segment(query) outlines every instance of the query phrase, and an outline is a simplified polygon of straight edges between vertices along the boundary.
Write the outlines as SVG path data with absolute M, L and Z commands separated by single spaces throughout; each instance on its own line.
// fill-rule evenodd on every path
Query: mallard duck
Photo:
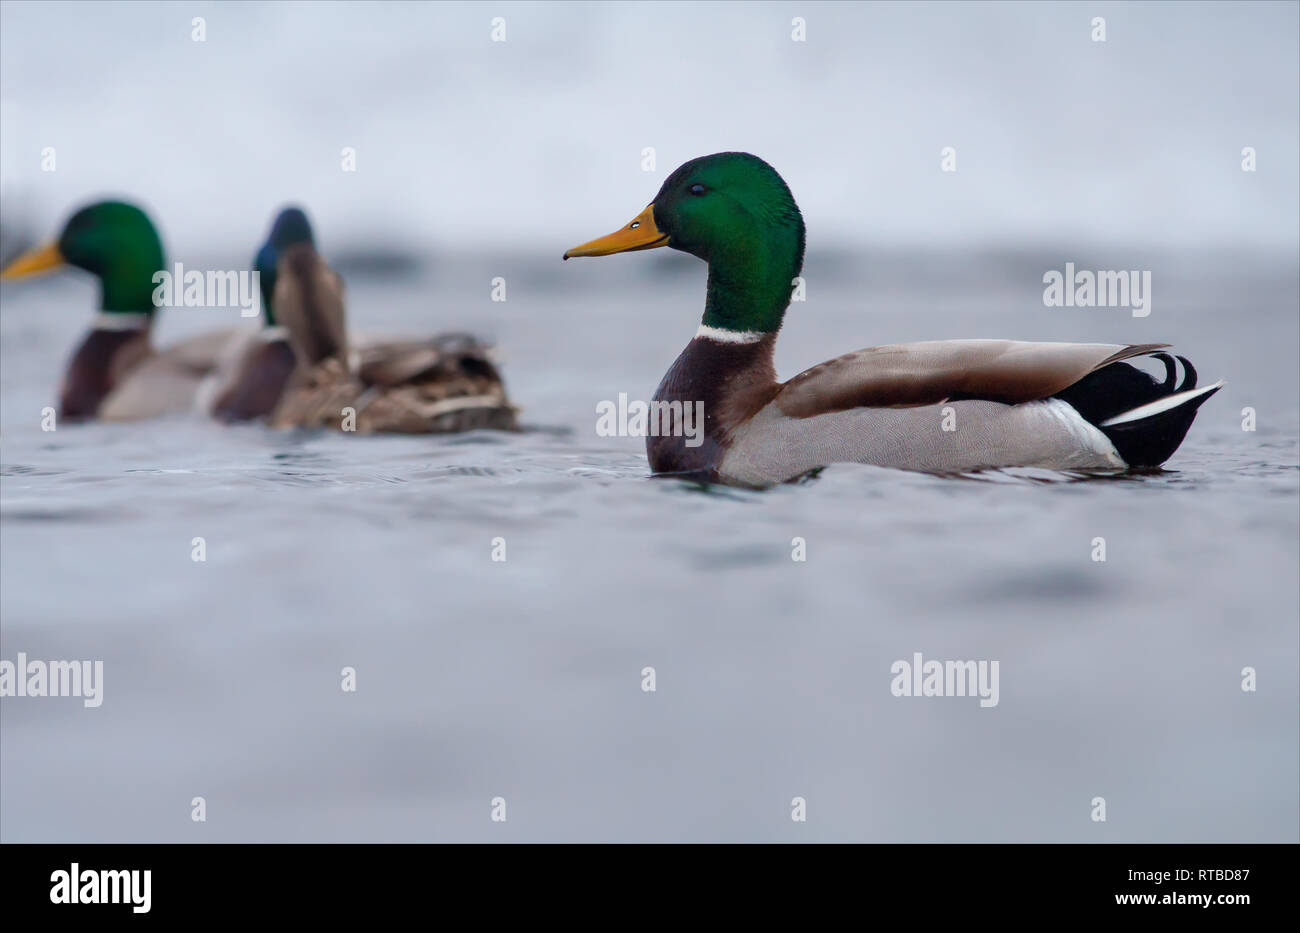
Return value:
M 341 279 L 317 252 L 310 222 L 300 207 L 281 210 L 256 260 L 264 297 L 265 327 L 259 344 L 248 349 L 214 409 L 230 421 L 265 415 L 274 427 L 328 427 L 355 432 L 442 433 L 484 428 L 515 429 L 516 412 L 507 399 L 503 382 L 486 346 L 466 335 L 445 334 L 426 340 L 359 340 L 351 347 L 346 327 L 344 286 Z
M 204 380 L 211 376 L 238 331 L 229 329 L 195 337 L 159 352 L 151 344 L 150 333 L 156 312 L 154 275 L 166 265 L 159 233 L 143 210 L 129 203 L 102 200 L 77 210 L 66 223 L 56 241 L 18 256 L 0 275 L 6 281 L 37 275 L 69 264 L 97 275 L 101 284 L 100 311 L 68 364 L 60 391 L 60 418 L 70 420 L 132 420 L 195 410 Z
M 320 309 L 319 316 L 327 323 L 337 342 L 334 351 L 346 355 L 346 337 L 343 333 L 343 288 L 341 280 L 316 254 L 310 223 L 299 208 L 287 208 L 276 218 L 266 240 L 257 251 L 253 264 L 259 278 L 263 324 L 255 339 L 244 346 L 227 371 L 221 385 L 213 394 L 212 411 L 215 417 L 230 422 L 269 417 L 277 409 L 299 370 L 298 358 L 290 342 L 289 330 L 278 323 L 275 311 L 277 275 L 281 257 L 294 266 L 295 272 L 284 277 L 279 300 L 286 314 L 302 316 L 302 282 L 316 283 L 320 288 L 315 300 Z
M 834 462 L 854 462 L 935 473 L 961 473 L 1011 467 L 1112 471 L 1160 466 L 1181 444 L 1198 408 L 1223 382 L 1196 389 L 1195 369 L 1183 357 L 1181 382 L 1165 344 L 1122 345 L 1024 342 L 1008 340 L 954 340 L 871 347 L 817 365 L 780 384 L 776 379 L 772 351 L 804 257 L 806 227 L 786 181 L 767 163 L 749 153 L 725 152 L 690 160 L 669 175 L 650 205 L 619 231 L 566 251 L 564 259 L 670 246 L 708 262 L 707 298 L 700 328 L 664 377 L 653 398 L 665 423 L 646 442 L 651 471 L 757 486 L 791 480 Z M 703 402 L 704 436 L 691 439 L 683 428 L 682 405 Z M 1151 356 L 1165 364 L 1165 379 L 1159 382 L 1125 360 Z

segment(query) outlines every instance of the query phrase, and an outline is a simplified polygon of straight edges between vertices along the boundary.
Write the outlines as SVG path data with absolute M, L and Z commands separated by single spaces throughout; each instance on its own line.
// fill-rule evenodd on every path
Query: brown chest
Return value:
M 62 385 L 60 403 L 61 417 L 74 420 L 94 418 L 102 402 L 127 376 L 137 366 L 152 353 L 147 330 L 118 330 L 96 329 L 89 332 L 75 351 L 68 365 Z
M 690 342 L 666 374 L 654 396 L 655 402 L 681 403 L 664 411 L 657 433 L 647 434 L 647 454 L 652 471 L 712 478 L 729 445 L 732 431 L 774 398 L 777 388 L 772 360 L 775 333 L 750 343 L 727 343 L 699 337 Z M 700 412 L 703 422 L 702 436 L 692 436 L 694 426 L 686 421 L 690 411 Z

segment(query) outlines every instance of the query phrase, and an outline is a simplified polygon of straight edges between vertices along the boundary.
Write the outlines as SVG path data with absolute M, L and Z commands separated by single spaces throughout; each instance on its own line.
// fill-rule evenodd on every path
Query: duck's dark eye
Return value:
M 705 194 L 707 190 L 705 186 L 697 183 L 690 186 L 689 191 L 693 196 L 701 196 Z

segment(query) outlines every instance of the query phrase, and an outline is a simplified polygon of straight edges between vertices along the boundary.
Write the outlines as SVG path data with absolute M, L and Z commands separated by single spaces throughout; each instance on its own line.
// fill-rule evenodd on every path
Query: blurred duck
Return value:
M 227 369 L 221 387 L 216 391 L 212 406 L 214 416 L 227 422 L 269 417 L 284 398 L 300 366 L 287 328 L 279 323 L 274 309 L 280 261 L 292 269 L 282 279 L 279 304 L 301 332 L 307 329 L 303 323 L 303 284 L 316 288 L 312 298 L 335 353 L 346 354 L 346 338 L 343 332 L 343 288 L 341 279 L 317 255 L 309 223 L 301 210 L 288 208 L 278 216 L 267 239 L 254 257 L 254 267 L 258 273 L 264 326 L 255 339 L 245 346 Z M 307 355 L 317 358 L 327 355 L 308 349 Z
M 693 254 L 708 263 L 707 295 L 700 327 L 664 377 L 654 397 L 677 422 L 646 438 L 651 470 L 756 486 L 793 479 L 832 462 L 856 462 L 928 472 L 956 473 L 1006 467 L 1109 471 L 1160 466 L 1179 447 L 1199 408 L 1223 383 L 1196 388 L 1196 371 L 1183 357 L 1181 382 L 1164 344 L 1115 345 L 983 340 L 950 340 L 872 347 L 825 361 L 782 383 L 776 380 L 772 351 L 804 259 L 805 226 L 786 181 L 765 161 L 747 153 L 725 152 L 687 161 L 668 177 L 649 206 L 621 230 L 566 251 L 564 259 L 667 247 Z M 1150 356 L 1165 366 L 1161 382 L 1124 360 Z M 702 438 L 682 429 L 688 406 L 704 413 Z
M 277 215 L 268 238 L 255 257 L 262 287 L 265 326 L 260 339 L 245 349 L 213 406 L 216 415 L 230 421 L 266 416 L 274 426 L 329 427 L 357 432 L 442 433 L 484 428 L 514 430 L 517 416 L 486 347 L 467 335 L 449 334 L 426 340 L 362 341 L 350 348 L 346 325 L 343 282 L 317 252 L 310 223 L 301 208 L 289 207 Z
M 60 390 L 60 417 L 67 420 L 134 420 L 195 410 L 199 403 L 201 386 L 216 370 L 222 356 L 239 331 L 230 329 L 198 336 L 158 352 L 151 344 L 150 333 L 157 309 L 154 303 L 155 273 L 165 268 L 165 255 L 157 231 L 145 212 L 131 203 L 100 200 L 73 213 L 55 242 L 20 255 L 0 275 L 6 281 L 38 275 L 69 264 L 96 275 L 101 285 L 100 311 L 68 364 Z

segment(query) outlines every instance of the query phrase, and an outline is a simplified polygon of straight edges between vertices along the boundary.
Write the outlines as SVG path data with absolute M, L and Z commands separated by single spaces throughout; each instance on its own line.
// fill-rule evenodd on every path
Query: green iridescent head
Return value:
M 1 277 L 7 280 L 36 275 L 66 265 L 78 267 L 96 275 L 101 283 L 101 310 L 108 312 L 151 313 L 155 310 L 153 296 L 156 285 L 154 275 L 165 267 L 165 256 L 159 235 L 146 214 L 137 206 L 119 201 L 100 201 L 79 209 L 65 224 L 57 241 L 24 254 L 10 264 Z
M 564 256 L 594 256 L 666 246 L 698 256 L 709 264 L 708 296 L 703 322 L 708 326 L 737 331 L 770 332 L 778 330 L 790 298 L 794 279 L 801 272 L 806 240 L 803 219 L 787 184 L 768 163 L 748 153 L 725 152 L 690 160 L 668 176 L 650 205 L 628 225 L 612 234 L 571 249 Z

